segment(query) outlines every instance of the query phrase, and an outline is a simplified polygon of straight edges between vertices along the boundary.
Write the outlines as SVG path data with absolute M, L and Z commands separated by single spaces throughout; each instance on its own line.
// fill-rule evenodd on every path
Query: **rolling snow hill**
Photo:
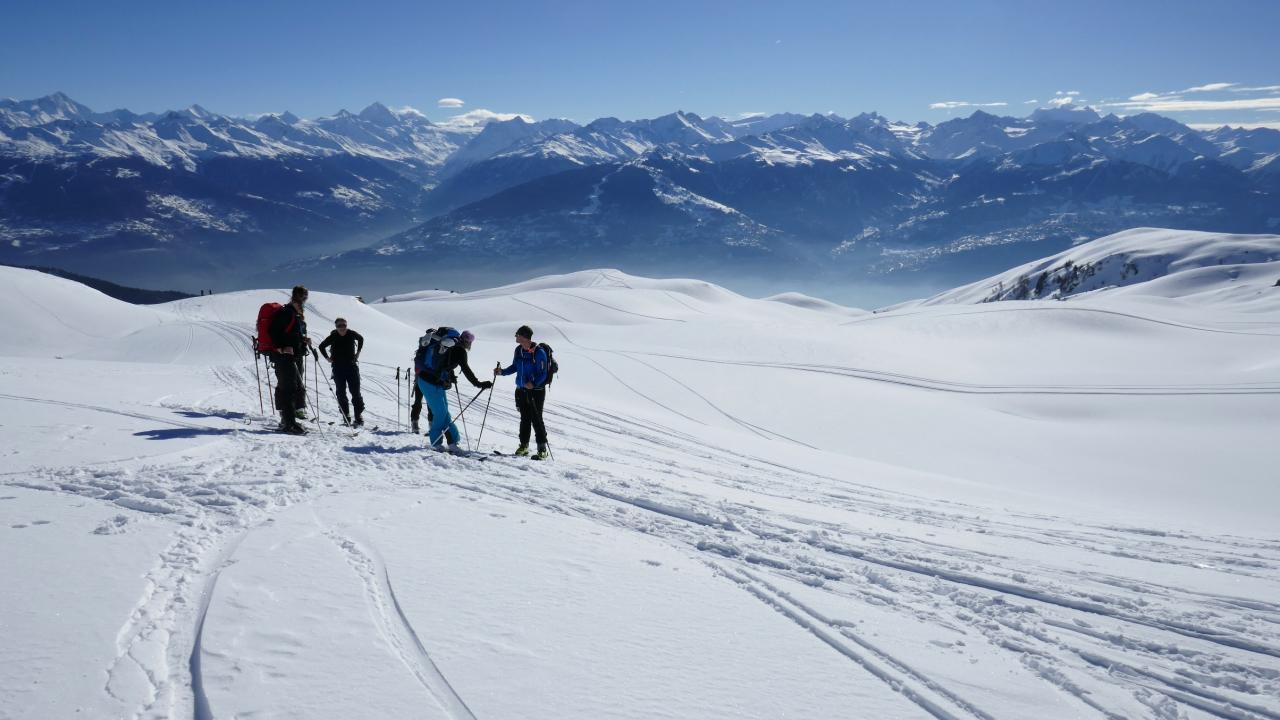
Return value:
M 1280 319 L 1240 293 L 1138 294 L 1218 267 L 1195 254 L 1266 246 L 1271 240 L 1136 232 L 1108 240 L 1114 251 L 1176 246 L 1186 259 L 1165 277 L 1057 301 L 927 304 L 870 314 L 795 294 L 755 300 L 698 279 L 646 280 L 610 269 L 551 276 L 471 293 L 425 290 L 370 304 L 314 287 L 307 315 L 317 337 L 341 314 L 368 340 L 361 360 L 370 429 L 341 428 L 326 380 L 308 370 L 313 432 L 301 439 L 274 433 L 248 340 L 259 303 L 284 299 L 282 289 L 218 294 L 149 307 L 126 306 L 66 279 L 0 267 L 0 319 L 17 334 L 0 354 L 0 544 L 0 717 L 88 717 L 769 718 L 1280 717 L 1280 541 L 1274 521 L 1280 385 Z M 525 323 L 554 348 L 561 371 L 547 397 L 553 460 L 540 463 L 487 453 L 513 449 L 517 422 L 508 377 L 464 414 L 466 438 L 486 460 L 439 455 L 403 431 L 404 368 L 423 329 L 446 323 L 477 333 L 471 361 L 478 373 L 511 358 L 513 329 Z
M 1256 296 L 1266 296 L 1265 308 L 1280 311 L 1280 296 L 1268 289 L 1280 282 L 1280 235 L 1236 235 L 1153 228 L 1139 228 L 1104 237 L 988 278 L 909 305 L 967 304 L 1008 300 L 1061 300 L 1099 291 L 1171 298 L 1188 298 L 1201 305 L 1210 297 L 1228 296 L 1232 305 Z

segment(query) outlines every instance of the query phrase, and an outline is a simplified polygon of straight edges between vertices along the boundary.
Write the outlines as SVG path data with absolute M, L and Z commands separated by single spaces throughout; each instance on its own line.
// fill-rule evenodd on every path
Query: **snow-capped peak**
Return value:
M 217 115 L 209 111 L 198 104 L 193 104 L 184 111 L 191 116 L 203 120 L 208 120 L 217 117 Z
M 383 104 L 380 102 L 374 102 L 362 110 L 358 115 L 361 119 L 378 125 L 387 126 L 393 125 L 399 122 L 399 117 Z

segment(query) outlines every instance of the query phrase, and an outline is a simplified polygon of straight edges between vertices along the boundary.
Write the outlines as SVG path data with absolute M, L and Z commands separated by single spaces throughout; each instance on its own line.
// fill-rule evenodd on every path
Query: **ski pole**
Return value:
M 481 389 L 467 404 L 466 406 L 461 409 L 456 418 L 452 418 L 449 425 L 453 427 L 456 433 L 456 424 L 459 419 L 462 419 L 464 414 L 479 397 L 479 396 L 485 392 L 485 389 Z M 447 390 L 446 392 L 446 401 L 447 399 Z M 444 437 L 443 433 L 441 437 Z
M 487 419 L 487 416 L 492 398 L 492 385 L 489 389 L 490 393 L 486 403 L 484 414 L 482 418 L 482 423 L 476 445 L 478 451 Z
M 400 367 L 396 366 L 396 373 L 397 403 L 397 430 L 402 430 L 401 417 L 402 406 L 401 397 L 401 378 Z
M 460 411 L 459 417 L 462 421 L 464 429 L 464 436 L 467 441 L 467 446 L 470 451 L 471 445 L 469 438 L 469 433 L 465 419 Z M 458 385 L 455 384 L 455 395 L 457 399 L 457 402 L 460 408 L 462 407 L 460 392 Z M 483 392 L 482 388 L 481 392 Z
M 461 418 L 466 411 L 478 398 L 482 394 L 484 393 L 486 389 L 482 388 L 467 404 L 459 413 L 459 418 Z
M 268 398 L 273 410 L 273 415 L 276 411 L 273 386 L 271 377 L 272 373 L 272 369 L 269 357 L 264 353 L 262 357 L 264 364 L 264 368 L 267 379 L 268 389 Z
M 260 404 L 260 414 L 265 414 L 265 407 L 263 401 L 261 390 L 261 381 L 258 363 L 257 362 L 259 354 L 258 351 L 258 341 L 256 336 L 251 336 L 251 346 L 253 354 L 253 361 L 255 368 L 255 378 Z
M 315 422 L 318 429 L 320 425 L 320 407 L 318 387 L 319 354 L 313 346 L 311 349 L 314 359 L 313 366 L 313 387 L 314 385 L 313 395 L 315 415 Z

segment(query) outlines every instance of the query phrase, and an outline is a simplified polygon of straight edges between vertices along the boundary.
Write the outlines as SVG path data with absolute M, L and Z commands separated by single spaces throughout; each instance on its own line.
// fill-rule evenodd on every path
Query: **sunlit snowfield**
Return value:
M 317 338 L 341 315 L 368 340 L 362 361 L 369 428 L 357 434 L 332 424 L 338 410 L 323 375 L 318 382 L 322 422 L 304 439 L 275 434 L 260 403 L 248 338 L 260 303 L 288 298 L 280 289 L 213 295 L 152 307 L 124 305 L 75 283 L 33 272 L 0 267 L 0 316 L 11 344 L 0 350 L 0 717 L 613 718 L 1280 718 L 1280 287 L 1280 264 L 1229 255 L 1227 262 L 1069 299 L 978 304 L 988 286 L 872 315 L 796 295 L 756 301 L 695 280 L 650 280 L 597 270 L 463 295 L 424 293 L 369 305 L 313 287 L 308 317 Z M 460 459 L 426 451 L 424 438 L 399 431 L 396 368 L 407 366 L 422 330 L 442 324 L 474 330 L 476 373 L 510 361 L 515 327 L 529 323 L 562 366 L 546 402 L 554 461 Z M 494 392 L 479 450 L 513 450 L 516 419 L 509 377 Z M 486 397 L 466 412 L 468 440 L 476 446 Z M 1189 255 L 1171 234 L 1138 239 Z

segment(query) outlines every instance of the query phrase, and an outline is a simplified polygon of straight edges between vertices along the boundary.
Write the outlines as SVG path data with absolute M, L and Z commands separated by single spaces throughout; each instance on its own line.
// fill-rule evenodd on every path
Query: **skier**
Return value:
M 348 322 L 340 317 L 335 319 L 335 329 L 318 346 L 319 351 L 331 365 L 333 379 L 338 402 L 342 415 L 355 427 L 362 427 L 364 423 L 362 416 L 364 404 L 360 389 L 359 355 L 363 348 L 364 338 L 356 331 L 348 328 Z M 351 420 L 347 398 L 348 385 L 350 389 L 350 401 L 354 408 L 354 420 Z
M 297 314 L 297 320 L 303 340 L 304 345 L 300 352 L 294 354 L 294 360 L 303 390 L 296 395 L 295 417 L 298 421 L 307 419 L 306 403 L 307 395 L 305 391 L 305 381 L 306 377 L 305 362 L 309 354 L 315 352 L 308 331 L 304 308 Z
M 440 328 L 431 335 L 415 359 L 416 383 L 426 402 L 432 417 L 429 430 L 430 446 L 443 452 L 446 448 L 441 443 L 442 436 L 447 439 L 449 452 L 465 454 L 459 444 L 459 433 L 450 414 L 446 391 L 456 383 L 455 368 L 460 368 L 470 383 L 481 390 L 493 387 L 493 381 L 478 381 L 468 363 L 468 354 L 475 337 L 470 331 L 457 332 L 446 328 Z M 452 337 L 441 332 L 453 333 Z
M 297 421 L 296 409 L 304 393 L 303 378 L 299 369 L 299 356 L 306 352 L 307 343 L 304 333 L 304 306 L 308 296 L 308 290 L 300 285 L 293 288 L 290 302 L 282 306 L 272 314 L 269 326 L 270 339 L 277 349 L 271 353 L 270 359 L 276 373 L 277 383 L 275 394 L 276 405 L 281 417 L 280 431 L 300 435 L 306 432 Z
M 528 457 L 531 428 L 535 434 L 538 452 L 532 458 L 542 460 L 548 457 L 548 439 L 542 415 L 546 392 L 545 385 L 548 379 L 549 360 L 545 351 L 532 342 L 533 331 L 527 325 L 523 325 L 514 333 L 518 345 L 514 351 L 512 365 L 502 369 L 500 362 L 494 369 L 494 376 L 516 374 L 515 401 L 520 414 L 519 445 L 514 454 Z
M 420 433 L 419 419 L 423 405 L 423 395 L 418 385 L 415 380 L 413 385 L 412 392 L 413 397 L 410 414 L 411 424 L 411 430 L 415 435 Z M 428 428 L 434 420 L 430 407 L 428 407 Z M 429 336 L 435 333 L 435 328 L 428 328 L 425 333 L 424 337 Z

